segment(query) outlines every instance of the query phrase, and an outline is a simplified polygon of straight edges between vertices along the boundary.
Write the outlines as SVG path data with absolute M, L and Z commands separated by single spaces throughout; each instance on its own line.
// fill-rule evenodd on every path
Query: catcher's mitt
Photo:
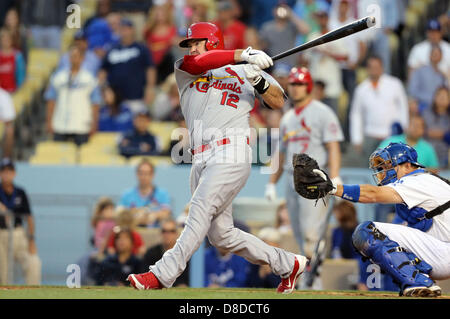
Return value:
M 306 154 L 302 153 L 303 154 L 294 154 L 293 159 L 293 163 L 294 171 L 293 175 L 295 188 L 296 192 L 303 197 L 309 199 L 315 199 L 317 200 L 326 196 L 334 188 L 332 182 L 326 173 L 320 169 L 316 161 Z

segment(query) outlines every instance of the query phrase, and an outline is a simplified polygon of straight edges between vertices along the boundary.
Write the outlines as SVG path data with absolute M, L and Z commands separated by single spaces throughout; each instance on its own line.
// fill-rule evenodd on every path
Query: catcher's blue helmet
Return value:
M 397 180 L 397 171 L 395 167 L 404 163 L 410 163 L 418 167 L 425 167 L 417 161 L 417 151 L 412 147 L 403 143 L 391 143 L 383 149 L 378 149 L 372 153 L 369 159 L 369 165 L 374 173 L 372 174 L 376 182 L 379 186 L 388 184 Z

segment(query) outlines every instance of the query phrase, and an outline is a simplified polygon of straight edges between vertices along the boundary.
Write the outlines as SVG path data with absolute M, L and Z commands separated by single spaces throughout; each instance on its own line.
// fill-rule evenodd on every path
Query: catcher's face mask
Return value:
M 370 157 L 369 160 L 369 166 L 373 172 L 372 176 L 375 182 L 378 186 L 382 186 L 388 184 L 397 180 L 397 162 L 390 156 L 389 152 L 384 149 L 375 151 Z

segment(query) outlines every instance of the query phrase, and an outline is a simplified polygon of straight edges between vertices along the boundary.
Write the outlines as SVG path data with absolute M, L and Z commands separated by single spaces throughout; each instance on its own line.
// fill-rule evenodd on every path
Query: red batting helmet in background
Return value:
M 200 22 L 192 24 L 188 29 L 187 32 L 187 38 L 181 41 L 179 44 L 180 47 L 187 48 L 188 46 L 187 44 L 189 40 L 194 39 L 203 39 L 207 40 L 206 44 L 206 48 L 209 52 L 209 50 L 220 49 L 224 49 L 224 40 L 223 35 L 219 28 L 215 24 L 207 22 Z
M 289 83 L 294 83 L 307 84 L 307 93 L 311 93 L 313 86 L 313 81 L 310 73 L 308 69 L 304 67 L 299 68 L 295 67 L 291 69 L 288 79 Z

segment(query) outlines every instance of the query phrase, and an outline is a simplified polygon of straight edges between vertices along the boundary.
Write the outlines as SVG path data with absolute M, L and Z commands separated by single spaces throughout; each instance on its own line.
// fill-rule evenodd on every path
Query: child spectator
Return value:
M 135 214 L 129 209 L 124 208 L 120 208 L 117 213 L 116 225 L 113 229 L 113 231 L 109 236 L 107 240 L 107 246 L 106 250 L 108 255 L 114 255 L 116 252 L 115 241 L 115 237 L 114 233 L 118 234 L 117 233 L 124 229 L 129 230 L 133 238 L 132 253 L 138 256 L 142 256 L 145 252 L 145 248 L 143 240 L 141 235 L 135 230 L 137 222 Z
M 450 93 L 448 87 L 441 87 L 436 90 L 431 107 L 426 110 L 423 115 L 426 123 L 426 139 L 432 144 L 436 151 L 439 161 L 439 166 L 442 168 L 448 168 L 449 163 L 450 131 Z
M 275 228 L 280 234 L 284 234 L 292 231 L 291 223 L 290 222 L 289 213 L 287 209 L 286 201 L 284 201 L 277 207 L 276 214 Z
M 121 155 L 128 158 L 133 156 L 152 155 L 159 155 L 161 152 L 157 137 L 150 133 L 148 129 L 151 119 L 151 117 L 148 111 L 140 111 L 134 116 L 133 123 L 134 127 L 131 131 L 124 133 L 119 143 L 119 150 Z
M 115 207 L 114 203 L 110 198 L 106 197 L 101 197 L 98 201 L 95 206 L 94 213 L 91 220 L 91 224 L 94 230 L 94 235 L 93 242 L 95 247 L 97 251 L 101 253 L 105 251 L 108 238 L 109 238 L 115 225 L 116 225 L 114 207 Z
M 119 90 L 107 86 L 103 88 L 102 92 L 104 104 L 100 109 L 99 113 L 99 117 L 98 130 L 102 132 L 119 132 L 124 133 L 133 129 L 133 114 L 126 104 L 124 103 Z
M 121 229 L 114 233 L 114 247 L 115 253 L 106 257 L 106 258 L 99 262 L 91 264 L 91 267 L 94 268 L 93 273 L 97 285 L 125 286 L 128 285 L 126 279 L 130 273 L 134 273 L 139 271 L 141 267 L 141 260 L 133 253 L 134 241 L 134 237 L 131 230 L 127 229 Z
M 13 35 L 10 30 L 5 29 L 0 30 L 0 87 L 7 91 L 11 93 L 15 92 L 23 83 L 25 80 L 26 71 L 25 66 L 25 61 L 21 52 L 14 48 Z

